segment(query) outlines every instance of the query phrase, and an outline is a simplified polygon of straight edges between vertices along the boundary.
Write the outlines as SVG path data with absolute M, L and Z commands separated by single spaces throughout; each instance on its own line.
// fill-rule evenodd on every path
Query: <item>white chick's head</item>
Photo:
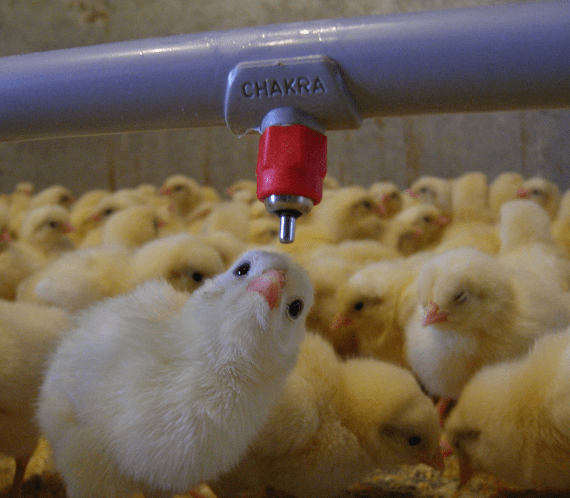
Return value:
M 436 324 L 439 329 L 468 334 L 481 334 L 485 335 L 498 328 L 500 324 L 512 319 L 512 310 L 515 298 L 514 290 L 510 284 L 508 273 L 494 257 L 474 248 L 461 248 L 444 252 L 423 265 L 418 277 L 418 300 L 425 312 L 422 324 L 424 326 Z
M 259 250 L 243 253 L 228 271 L 208 281 L 194 293 L 188 303 L 193 306 L 199 305 L 201 314 L 205 314 L 216 323 L 210 325 L 213 330 L 219 330 L 219 336 L 212 346 L 222 350 L 215 353 L 221 362 L 235 357 L 236 351 L 249 350 L 256 344 L 264 344 L 267 349 L 264 353 L 265 360 L 278 362 L 275 358 L 283 358 L 287 360 L 286 368 L 292 368 L 298 351 L 298 345 L 305 331 L 306 316 L 313 303 L 313 289 L 310 279 L 302 268 L 285 255 Z M 271 331 L 271 337 L 262 340 Z
M 552 219 L 554 219 L 558 211 L 560 203 L 561 195 L 559 188 L 556 184 L 541 177 L 537 176 L 528 179 L 524 181 L 521 187 L 517 192 L 517 197 L 524 199 L 528 199 L 538 203 L 541 207 L 545 209 Z
M 500 215 L 499 233 L 501 242 L 501 252 L 506 252 L 517 247 L 522 244 L 537 242 L 548 244 L 553 244 L 554 242 L 550 229 L 551 221 L 550 217 L 546 211 L 537 203 L 530 200 L 521 199 L 517 199 L 506 202 L 501 206 Z
M 74 229 L 70 222 L 70 214 L 64 207 L 57 205 L 45 205 L 29 212 L 23 220 L 20 235 L 21 240 L 34 246 L 42 251 L 48 251 L 67 248 L 71 249 L 73 245 L 67 235 Z
M 421 462 L 437 467 L 441 465 L 439 450 L 440 430 L 435 408 L 431 399 L 423 393 L 415 378 L 408 370 L 388 363 L 371 359 L 357 358 L 346 361 L 343 365 L 344 379 L 343 397 L 345 395 L 343 421 L 357 436 L 362 445 L 378 466 L 386 466 L 404 464 L 412 464 Z

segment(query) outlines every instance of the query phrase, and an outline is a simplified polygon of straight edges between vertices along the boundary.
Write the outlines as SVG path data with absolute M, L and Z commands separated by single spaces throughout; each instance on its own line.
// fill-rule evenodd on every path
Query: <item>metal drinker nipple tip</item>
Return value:
M 295 237 L 296 219 L 304 214 L 308 214 L 313 205 L 313 201 L 307 197 L 288 195 L 271 195 L 264 200 L 265 207 L 269 213 L 279 216 L 280 220 L 280 224 L 279 239 L 281 243 L 294 243 Z

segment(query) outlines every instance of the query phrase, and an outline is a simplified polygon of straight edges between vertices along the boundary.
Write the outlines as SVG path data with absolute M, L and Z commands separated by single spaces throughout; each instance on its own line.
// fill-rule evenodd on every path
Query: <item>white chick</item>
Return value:
M 438 460 L 439 428 L 433 403 L 422 391 L 411 373 L 399 367 L 371 359 L 354 359 L 343 362 L 336 357 L 330 345 L 317 335 L 308 334 L 302 343 L 297 365 L 287 380 L 285 391 L 274 408 L 266 424 L 245 457 L 234 470 L 210 486 L 220 498 L 237 497 L 244 489 L 258 490 L 268 485 L 290 496 L 301 498 L 327 498 L 333 496 L 367 476 L 378 467 L 422 462 L 437 466 Z
M 445 436 L 459 457 L 462 483 L 468 481 L 474 470 L 492 474 L 513 485 L 526 489 L 532 488 L 554 491 L 570 491 L 570 335 L 567 331 L 559 334 L 549 334 L 537 340 L 529 354 L 519 359 L 486 367 L 476 374 L 466 386 L 445 425 Z
M 514 172 L 502 172 L 489 184 L 489 207 L 492 213 L 498 218 L 500 213 L 500 208 L 503 203 L 517 198 L 517 192 L 522 186 L 524 178 L 521 174 Z
M 139 286 L 134 292 L 99 303 L 80 315 L 77 326 L 63 341 L 51 361 L 40 393 L 38 415 L 41 429 L 53 450 L 55 464 L 66 482 L 68 497 L 74 498 L 131 496 L 134 492 L 153 493 L 163 496 L 186 491 L 231 469 L 243 456 L 265 422 L 272 407 L 282 393 L 285 379 L 295 365 L 307 311 L 313 303 L 311 283 L 303 271 L 284 256 L 260 251 L 253 251 L 243 255 L 231 269 L 208 282 L 191 295 L 177 292 L 165 282 L 153 281 Z
M 16 472 L 9 496 L 17 496 L 22 483 L 27 464 L 38 442 L 39 434 L 35 418 L 35 406 L 41 383 L 46 360 L 55 349 L 60 338 L 71 325 L 71 320 L 65 312 L 55 309 L 29 303 L 16 303 L 0 300 L 0 454 L 16 458 Z
M 423 266 L 419 274 L 417 291 L 418 301 L 417 309 L 405 328 L 408 362 L 430 394 L 446 398 L 457 399 L 463 387 L 472 375 L 482 366 L 525 354 L 538 336 L 565 328 L 570 322 L 570 313 L 558 288 L 550 281 L 507 266 L 494 257 L 476 249 L 464 248 L 449 251 L 437 256 Z
M 401 255 L 408 256 L 423 250 L 429 250 L 434 248 L 438 244 L 451 220 L 449 216 L 444 215 L 442 211 L 435 206 L 427 204 L 419 204 L 405 209 L 392 218 L 386 232 L 382 238 L 382 242 L 391 247 L 395 248 Z
M 570 261 L 562 249 L 556 244 L 551 232 L 550 216 L 539 204 L 529 200 L 518 199 L 504 203 L 501 208 L 499 230 L 501 245 L 500 258 L 503 263 L 534 273 L 557 282 L 561 290 L 566 292 L 570 290 Z
M 545 209 L 552 219 L 554 219 L 558 211 L 561 197 L 560 190 L 556 184 L 539 176 L 535 176 L 524 181 L 521 188 L 517 192 L 517 197 L 524 199 L 529 199 L 538 203 L 541 207 Z
M 101 243 L 110 245 L 117 244 L 121 244 L 128 248 L 134 249 L 141 246 L 147 242 L 155 239 L 161 235 L 161 229 L 165 226 L 165 222 L 161 220 L 155 207 L 149 204 L 144 205 L 137 205 L 128 207 L 113 214 L 106 220 L 102 228 L 101 235 Z
M 187 233 L 180 234 L 168 236 L 146 243 L 134 253 L 132 261 L 132 277 L 131 285 L 134 286 L 149 280 L 163 278 L 177 290 L 183 292 L 194 292 L 204 281 L 224 272 L 226 268 L 221 257 L 214 247 L 205 240 Z
M 53 259 L 75 248 L 75 244 L 69 235 L 74 229 L 73 225 L 70 222 L 70 215 L 69 211 L 61 206 L 49 204 L 29 211 L 22 223 L 19 239 L 21 243 L 29 245 L 38 251 L 45 257 L 49 259 Z
M 172 175 L 166 179 L 159 191 L 162 195 L 166 195 L 170 199 L 171 205 L 171 209 L 180 216 L 185 217 L 202 202 L 205 200 L 200 185 L 193 179 L 184 175 Z
M 415 296 L 404 292 L 416 278 L 424 258 L 419 258 L 402 261 L 384 261 L 366 266 L 353 274 L 338 286 L 332 305 L 334 312 L 327 336 L 333 344 L 337 352 L 343 356 L 364 355 L 408 367 L 405 341 L 404 326 L 409 314 L 408 310 L 415 305 Z
M 227 232 L 214 232 L 208 234 L 198 235 L 198 238 L 202 239 L 215 248 L 215 249 L 222 258 L 226 269 L 234 263 L 240 255 L 244 253 L 248 248 L 247 244 L 245 244 L 240 240 L 236 239 L 233 235 Z
M 451 189 L 452 191 L 452 180 L 445 179 L 432 176 L 423 176 L 414 182 L 406 192 L 410 198 L 417 202 L 433 205 L 439 208 L 446 215 L 450 215 L 452 212 Z
M 402 197 L 399 189 L 393 182 L 374 182 L 369 188 L 369 192 L 380 207 L 381 215 L 386 218 L 391 218 L 402 210 L 403 204 Z
M 66 254 L 29 276 L 18 285 L 16 296 L 17 300 L 36 302 L 59 307 L 72 312 L 83 309 L 104 298 L 121 294 L 130 289 L 132 251 L 120 245 L 114 245 L 80 249 Z
M 30 198 L 29 211 L 46 205 L 60 205 L 69 211 L 76 199 L 70 189 L 60 185 L 53 185 L 42 190 Z

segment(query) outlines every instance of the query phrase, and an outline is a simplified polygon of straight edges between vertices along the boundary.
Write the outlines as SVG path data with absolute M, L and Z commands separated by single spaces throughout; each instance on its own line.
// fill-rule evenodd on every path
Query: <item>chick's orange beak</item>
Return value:
M 280 293 L 285 283 L 285 276 L 283 271 L 271 270 L 252 280 L 248 285 L 246 291 L 249 292 L 256 292 L 260 294 L 265 298 L 271 310 L 279 305 Z
M 530 197 L 530 193 L 529 190 L 521 187 L 516 192 L 516 196 L 519 198 L 526 198 Z
M 448 317 L 446 312 L 441 312 L 438 305 L 431 301 L 426 308 L 424 316 L 422 322 L 422 326 L 426 326 L 447 321 Z
M 341 312 L 337 314 L 330 325 L 331 331 L 335 331 L 343 326 L 345 326 L 349 325 L 352 321 L 347 315 L 347 314 Z
M 406 194 L 413 198 L 415 198 L 419 197 L 418 193 L 414 190 L 410 188 L 409 187 L 406 191 Z

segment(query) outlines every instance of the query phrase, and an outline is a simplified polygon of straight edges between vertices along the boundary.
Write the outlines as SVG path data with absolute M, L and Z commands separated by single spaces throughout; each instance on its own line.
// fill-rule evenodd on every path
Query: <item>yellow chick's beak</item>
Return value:
M 447 313 L 441 312 L 438 305 L 431 301 L 426 308 L 424 316 L 422 320 L 422 326 L 426 326 L 447 321 L 448 317 Z

